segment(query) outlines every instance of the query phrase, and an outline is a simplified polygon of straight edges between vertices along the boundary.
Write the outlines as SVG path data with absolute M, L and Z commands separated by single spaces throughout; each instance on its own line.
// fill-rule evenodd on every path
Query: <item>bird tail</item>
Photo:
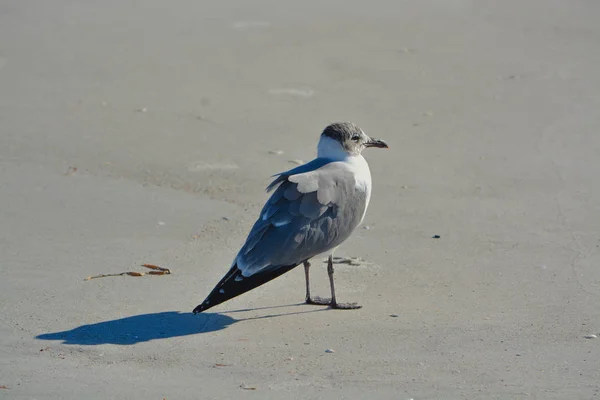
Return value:
M 203 302 L 194 309 L 192 313 L 197 314 L 253 289 L 289 271 L 299 264 L 288 266 L 280 266 L 271 270 L 255 274 L 249 277 L 244 277 L 235 264 L 215 287 Z

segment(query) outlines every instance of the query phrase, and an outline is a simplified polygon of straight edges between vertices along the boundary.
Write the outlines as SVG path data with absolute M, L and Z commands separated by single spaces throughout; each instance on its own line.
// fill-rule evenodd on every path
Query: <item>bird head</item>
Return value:
M 355 124 L 350 122 L 339 122 L 328 125 L 321 134 L 318 147 L 318 156 L 325 158 L 342 159 L 349 156 L 359 156 L 365 148 L 373 147 L 380 148 L 388 148 L 387 143 L 382 140 L 374 139 L 365 134 L 362 129 Z

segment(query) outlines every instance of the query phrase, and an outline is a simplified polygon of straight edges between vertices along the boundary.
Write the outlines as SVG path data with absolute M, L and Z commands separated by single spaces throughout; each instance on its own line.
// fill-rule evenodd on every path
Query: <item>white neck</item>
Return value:
M 371 177 L 369 167 L 367 161 L 363 158 L 361 154 L 355 155 L 347 152 L 338 141 L 322 135 L 317 146 L 318 154 L 318 158 L 323 158 L 330 159 L 334 161 L 344 161 L 348 167 L 353 171 L 356 185 L 356 189 L 364 192 L 366 196 L 366 202 L 364 211 L 361 220 L 364 218 L 369 202 L 371 194 Z
M 340 161 L 346 160 L 353 156 L 345 150 L 339 142 L 326 136 L 321 136 L 317 148 L 317 158 L 325 158 Z

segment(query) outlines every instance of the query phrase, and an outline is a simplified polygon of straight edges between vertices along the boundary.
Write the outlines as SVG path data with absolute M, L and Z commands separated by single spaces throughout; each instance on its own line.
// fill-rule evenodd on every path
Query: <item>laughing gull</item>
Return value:
M 371 177 L 368 165 L 361 153 L 367 147 L 388 148 L 386 142 L 368 137 L 356 124 L 348 122 L 329 124 L 322 133 L 317 148 L 317 159 L 285 172 L 275 175 L 276 179 L 267 187 L 267 192 L 274 191 L 262 210 L 246 241 L 234 260 L 230 269 L 203 302 L 194 309 L 193 313 L 199 313 L 255 288 L 303 264 L 305 269 L 306 291 L 305 302 L 309 304 L 327 305 L 337 309 L 356 309 L 361 307 L 355 303 L 337 303 L 334 285 L 333 251 L 350 236 L 364 218 L 371 195 Z M 310 258 L 323 253 L 328 253 L 328 272 L 331 290 L 331 299 L 311 297 L 309 281 Z

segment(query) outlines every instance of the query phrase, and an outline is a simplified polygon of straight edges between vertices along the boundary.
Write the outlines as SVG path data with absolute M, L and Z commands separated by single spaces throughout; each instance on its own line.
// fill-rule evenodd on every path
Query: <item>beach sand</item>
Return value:
M 0 399 L 323 399 L 590 399 L 600 396 L 600 337 L 600 308 L 600 5 L 593 1 L 417 1 L 191 1 L 6 1 L 0 8 Z M 359 301 L 363 309 L 343 312 L 304 304 L 304 274 L 301 268 L 198 316 L 190 314 L 228 269 L 264 202 L 269 176 L 314 158 L 319 133 L 329 122 L 351 119 L 370 135 L 388 141 L 390 150 L 366 150 L 373 178 L 373 196 L 363 225 L 335 254 L 341 257 L 360 257 L 364 263 L 336 266 L 336 285 L 339 301 Z M 144 262 L 171 269 L 172 275 L 83 279 L 93 275 L 145 270 Z M 328 283 L 323 256 L 313 259 L 313 294 L 327 295 Z

